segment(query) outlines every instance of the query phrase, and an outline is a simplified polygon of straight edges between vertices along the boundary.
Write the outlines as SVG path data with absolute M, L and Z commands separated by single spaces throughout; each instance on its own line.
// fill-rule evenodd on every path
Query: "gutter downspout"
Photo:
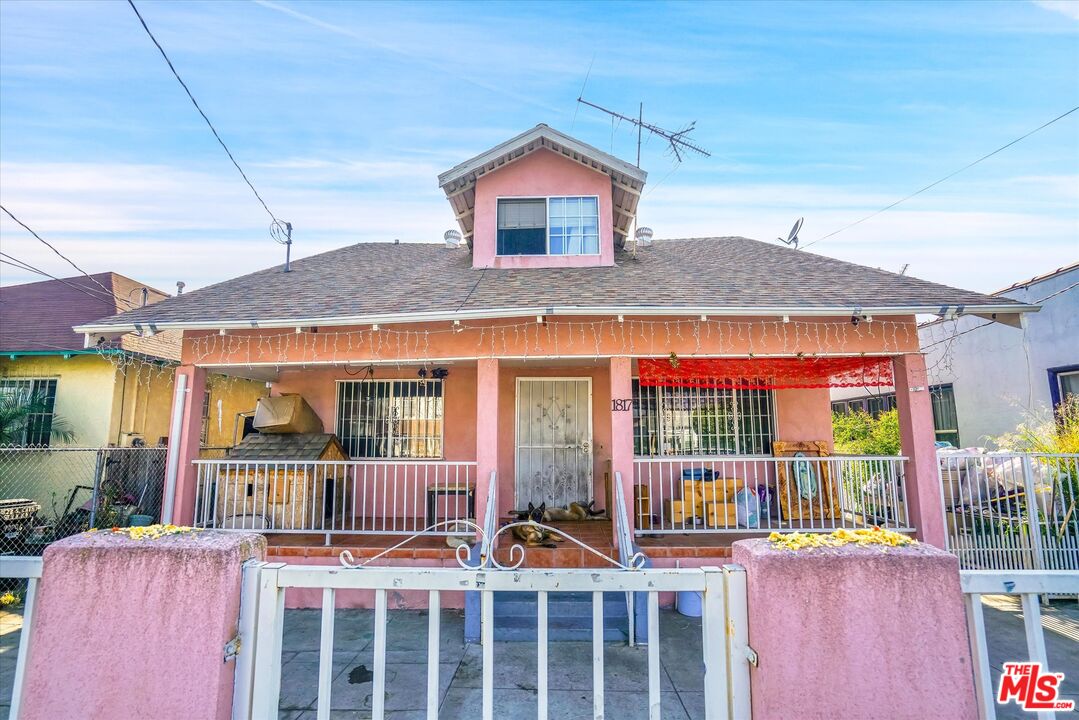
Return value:
M 187 374 L 178 374 L 169 434 L 169 451 L 166 469 L 164 494 L 161 521 L 165 523 L 172 522 L 173 516 L 180 455 L 182 451 L 180 436 L 183 424 L 187 389 Z

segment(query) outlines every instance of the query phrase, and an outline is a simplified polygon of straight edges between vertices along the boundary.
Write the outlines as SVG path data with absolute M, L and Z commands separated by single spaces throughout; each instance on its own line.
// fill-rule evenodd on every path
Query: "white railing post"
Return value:
M 161 522 L 166 523 L 173 522 L 173 518 L 180 457 L 182 453 L 181 442 L 181 432 L 184 420 L 188 375 L 184 373 L 177 373 L 176 378 L 177 382 L 173 404 L 169 438 L 169 450 L 167 457 L 164 494 L 162 507 Z
M 232 716 L 233 720 L 247 720 L 251 719 L 256 649 L 256 631 L 258 619 L 258 602 L 260 595 L 260 573 L 266 562 L 251 560 L 244 564 L 242 572 L 239 619 L 238 624 L 238 649 L 236 660 Z
M 279 713 L 281 662 L 284 604 L 284 592 L 278 583 L 278 573 L 285 566 L 282 562 L 263 565 L 259 573 L 258 621 L 255 642 L 255 665 L 252 695 L 251 716 L 253 720 L 276 720 Z
M 966 616 L 973 664 L 976 699 L 980 720 L 995 720 L 996 716 L 993 698 L 993 690 L 984 623 L 984 616 L 980 594 L 965 594 Z
M 750 667 L 756 660 L 756 655 L 749 645 L 747 581 L 745 569 L 741 565 L 729 564 L 723 566 L 723 574 L 725 582 L 726 619 L 729 685 L 729 716 L 738 720 L 751 718 Z
M 705 720 L 721 720 L 729 717 L 729 672 L 728 663 L 726 603 L 723 571 L 717 567 L 701 567 L 704 577 L 704 590 L 702 598 L 702 637 L 705 672 L 704 676 L 705 706 Z
M 22 622 L 20 633 L 20 640 L 16 656 L 9 713 L 11 720 L 19 720 L 24 686 L 25 673 L 31 650 L 31 638 L 38 581 L 43 572 L 42 559 L 38 557 L 6 556 L 3 561 L 0 577 L 22 578 L 27 580 L 27 590 L 24 599 Z
M 1040 529 L 1039 506 L 1031 465 L 1031 457 L 1030 453 L 1024 453 L 1021 457 L 1023 479 L 1028 519 L 1028 527 L 1030 548 L 1033 557 L 1034 569 L 1041 570 L 1045 568 L 1045 559 L 1043 553 L 1043 544 Z

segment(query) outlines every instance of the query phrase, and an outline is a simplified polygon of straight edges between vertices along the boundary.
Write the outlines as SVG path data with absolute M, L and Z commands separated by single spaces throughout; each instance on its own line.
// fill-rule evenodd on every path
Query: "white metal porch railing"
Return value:
M 613 492 L 615 507 L 614 517 L 615 535 L 620 562 L 625 566 L 634 567 L 634 556 L 633 535 L 630 529 L 621 472 L 615 472 L 615 487 Z M 635 593 L 627 592 L 626 597 L 628 624 L 628 640 L 630 646 L 634 646 L 636 642 Z
M 548 717 L 548 686 L 547 601 L 549 592 L 591 592 L 593 599 L 593 716 L 598 719 L 604 717 L 603 592 L 647 592 L 649 631 L 647 682 L 650 719 L 659 720 L 661 712 L 659 592 L 692 591 L 703 592 L 703 647 L 705 718 L 750 718 L 748 632 L 745 571 L 739 566 L 694 569 L 606 570 L 585 569 L 521 570 L 379 567 L 351 568 L 255 563 L 245 567 L 245 587 L 259 587 L 253 603 L 243 603 L 240 626 L 243 651 L 254 650 L 237 670 L 238 706 L 243 711 L 234 718 L 268 720 L 277 719 L 281 684 L 281 662 L 284 597 L 285 588 L 321 588 L 323 597 L 316 718 L 330 718 L 335 593 L 340 590 L 374 590 L 375 596 L 371 713 L 376 720 L 384 718 L 387 660 L 386 653 L 387 591 L 426 590 L 429 597 L 427 692 L 427 718 L 437 718 L 439 698 L 439 652 L 441 592 L 472 591 L 481 592 L 482 632 L 482 718 L 489 720 L 494 717 L 494 594 L 509 591 L 536 591 L 539 638 L 537 645 L 537 718 L 544 720 Z
M 1009 572 L 981 570 L 960 572 L 961 585 L 966 603 L 967 622 L 975 673 L 975 684 L 980 720 L 996 720 L 996 696 L 992 681 L 981 598 L 983 594 L 1020 595 L 1027 645 L 1028 660 L 1039 663 L 1046 672 L 1054 669 L 1048 663 L 1038 595 L 1079 595 L 1079 573 L 1061 570 Z M 1038 712 L 1038 720 L 1052 720 L 1056 715 L 1052 712 Z M 1021 657 L 1011 657 L 1004 661 L 1021 661 Z
M 831 531 L 836 529 L 878 526 L 901 531 L 911 530 L 903 481 L 904 457 L 886 456 L 771 457 L 753 456 L 729 456 L 721 457 L 682 457 L 636 458 L 633 508 L 636 534 L 683 533 L 743 533 L 781 531 Z
M 947 529 L 948 549 L 959 557 L 962 568 L 1006 570 L 1033 569 L 1079 570 L 1079 454 L 995 453 L 985 454 L 961 453 L 938 455 Z
M 197 471 L 195 522 L 197 526 L 222 529 L 270 531 L 276 533 L 414 534 L 438 524 L 436 532 L 449 535 L 459 531 L 451 522 L 475 518 L 476 462 L 387 460 L 381 461 L 315 461 L 208 459 L 194 461 Z
M 35 556 L 3 556 L 0 560 L 0 578 L 27 579 L 26 593 L 23 599 L 23 610 L 19 644 L 16 655 L 10 702 L 9 718 L 16 720 L 20 717 L 20 709 L 23 692 L 24 676 L 30 645 L 30 640 L 37 586 L 42 574 L 42 558 Z

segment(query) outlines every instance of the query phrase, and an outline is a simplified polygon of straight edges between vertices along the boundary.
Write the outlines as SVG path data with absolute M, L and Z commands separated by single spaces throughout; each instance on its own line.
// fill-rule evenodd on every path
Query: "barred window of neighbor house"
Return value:
M 354 458 L 441 458 L 443 454 L 443 380 L 365 380 L 339 382 L 336 425 L 337 434 L 347 453 Z
M 774 430 L 774 404 L 772 391 L 697 388 L 643 387 L 634 379 L 633 386 L 634 454 L 640 456 L 766 455 L 771 453 Z
M 55 403 L 57 384 L 57 379 L 2 379 L 0 383 L 0 396 L 10 397 L 21 407 L 29 406 L 33 411 L 16 421 L 16 445 L 49 447 L 55 413 Z

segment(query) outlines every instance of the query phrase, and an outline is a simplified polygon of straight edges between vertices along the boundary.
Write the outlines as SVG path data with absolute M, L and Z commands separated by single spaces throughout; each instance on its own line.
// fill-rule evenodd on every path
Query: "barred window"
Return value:
M 713 388 L 645 387 L 633 380 L 634 450 L 636 456 L 702 456 L 736 454 L 755 455 L 770 454 L 774 435 L 773 393 L 768 390 L 741 390 Z
M 30 412 L 15 419 L 10 428 L 3 428 L 4 439 L 18 445 L 47 447 L 50 442 L 55 411 L 57 379 L 1 379 L 0 384 L 0 396 L 4 397 L 5 402 L 12 402 L 15 406 L 28 408 Z
M 339 381 L 336 427 L 338 436 L 346 451 L 352 458 L 441 458 L 443 454 L 443 381 L 438 379 L 414 381 L 394 380 Z

